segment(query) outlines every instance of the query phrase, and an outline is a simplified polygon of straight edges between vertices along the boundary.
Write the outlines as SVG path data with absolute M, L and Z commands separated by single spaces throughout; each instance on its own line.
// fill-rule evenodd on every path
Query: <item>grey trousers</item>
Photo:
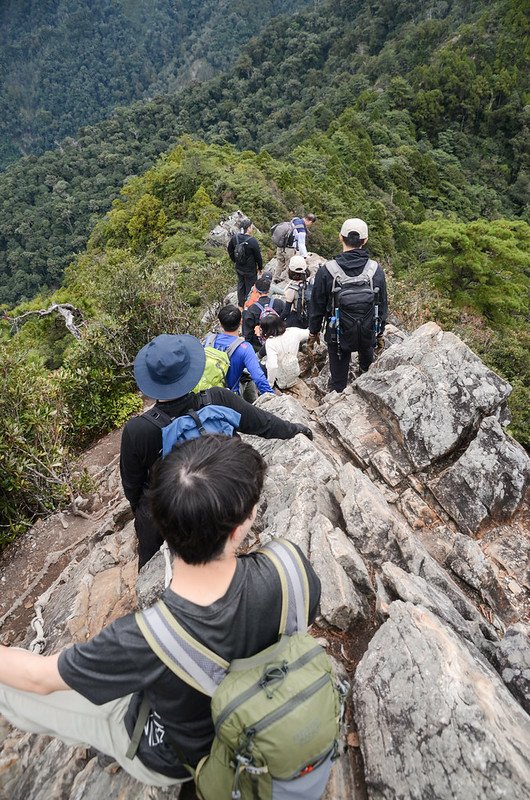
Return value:
M 123 721 L 132 695 L 126 696 L 99 706 L 94 704 L 75 691 L 61 691 L 43 695 L 17 690 L 0 684 L 0 713 L 14 726 L 24 731 L 54 736 L 71 746 L 91 746 L 112 757 L 128 773 L 143 784 L 159 787 L 167 787 L 184 782 L 183 781 L 165 776 L 148 768 L 136 757 L 128 759 L 125 754 L 131 741 Z

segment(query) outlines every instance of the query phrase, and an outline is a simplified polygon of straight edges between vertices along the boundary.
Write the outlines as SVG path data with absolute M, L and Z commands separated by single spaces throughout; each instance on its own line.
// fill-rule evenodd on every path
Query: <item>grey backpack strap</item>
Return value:
M 333 291 L 334 291 L 337 280 L 341 283 L 349 278 L 344 271 L 339 265 L 335 259 L 329 261 L 325 262 L 325 267 L 333 278 Z
M 237 337 L 231 345 L 227 348 L 225 352 L 230 360 L 233 354 L 239 346 L 241 344 L 246 340 L 242 337 Z
M 279 633 L 291 635 L 297 632 L 305 632 L 308 626 L 309 608 L 309 587 L 306 570 L 295 547 L 288 541 L 284 539 L 275 539 L 263 547 L 259 552 L 263 553 L 272 561 L 278 572 L 282 588 L 282 612 Z
M 214 345 L 217 334 L 213 333 L 209 332 L 211 333 L 208 333 L 204 340 L 203 345 L 204 347 L 209 346 L 214 347 Z
M 226 674 L 229 667 L 229 663 L 197 641 L 180 625 L 163 601 L 159 600 L 156 604 L 136 614 L 135 618 L 139 628 L 149 646 L 162 662 L 183 681 L 205 695 L 212 696 Z
M 361 274 L 364 277 L 369 279 L 370 286 L 373 291 L 373 279 L 377 270 L 378 266 L 378 262 L 372 259 L 368 259 L 365 265 Z

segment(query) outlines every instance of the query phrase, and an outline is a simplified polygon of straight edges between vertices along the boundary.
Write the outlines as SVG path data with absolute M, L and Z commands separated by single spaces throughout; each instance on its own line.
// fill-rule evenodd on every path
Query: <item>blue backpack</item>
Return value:
M 209 433 L 233 436 L 240 423 L 241 414 L 233 409 L 209 403 L 209 392 L 202 392 L 199 396 L 203 405 L 197 410 L 190 409 L 186 414 L 172 418 L 159 408 L 153 407 L 142 415 L 162 431 L 162 457 L 166 456 L 176 445 Z

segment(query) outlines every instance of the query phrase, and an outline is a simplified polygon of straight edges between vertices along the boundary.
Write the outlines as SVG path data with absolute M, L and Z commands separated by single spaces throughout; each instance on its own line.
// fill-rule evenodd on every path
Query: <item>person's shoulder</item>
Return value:
M 207 390 L 209 399 L 211 400 L 211 404 L 230 407 L 233 407 L 235 400 L 238 396 L 233 393 L 230 389 L 224 387 L 214 386 Z
M 129 433 L 137 433 L 138 431 L 142 431 L 147 430 L 151 428 L 155 428 L 155 426 L 147 420 L 144 412 L 131 418 L 126 422 L 123 428 L 123 431 Z

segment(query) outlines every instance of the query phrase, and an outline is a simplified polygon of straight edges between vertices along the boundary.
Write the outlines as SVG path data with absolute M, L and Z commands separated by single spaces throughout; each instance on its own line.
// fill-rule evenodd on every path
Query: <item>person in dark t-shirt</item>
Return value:
M 0 645 L 0 713 L 18 728 L 55 736 L 70 744 L 92 746 L 115 759 L 128 773 L 147 785 L 166 787 L 191 779 L 176 755 L 182 752 L 192 767 L 209 752 L 214 735 L 209 698 L 184 682 L 155 655 L 141 633 L 133 613 L 113 622 L 87 643 L 76 644 L 50 657 Z M 266 466 L 260 454 L 242 440 L 218 435 L 206 435 L 182 444 L 154 466 L 150 495 L 154 515 L 173 556 L 171 583 L 162 596 L 170 612 L 194 639 L 228 661 L 253 656 L 278 641 L 281 619 L 282 594 L 280 576 L 264 552 L 235 555 L 254 522 Z M 306 558 L 298 551 L 307 577 L 309 592 L 308 625 L 314 621 L 320 597 L 320 582 Z M 150 708 L 135 757 L 126 756 L 144 696 Z

